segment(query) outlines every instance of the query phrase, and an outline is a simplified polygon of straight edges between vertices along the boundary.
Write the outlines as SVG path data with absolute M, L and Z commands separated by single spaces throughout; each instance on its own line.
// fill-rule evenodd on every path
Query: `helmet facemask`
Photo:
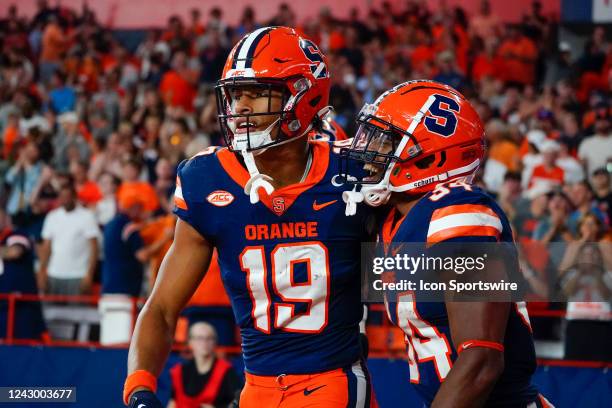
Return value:
M 266 175 L 260 174 L 254 160 L 254 156 L 262 153 L 268 148 L 289 142 L 297 139 L 295 133 L 302 127 L 299 121 L 295 119 L 294 109 L 297 103 L 310 87 L 310 82 L 304 78 L 298 79 L 290 82 L 296 91 L 293 95 L 287 87 L 288 80 L 254 78 L 246 77 L 234 77 L 229 79 L 219 81 L 216 87 L 218 117 L 222 133 L 229 150 L 240 152 L 251 177 L 245 187 L 245 193 L 249 195 L 253 204 L 259 201 L 259 188 L 263 188 L 269 194 L 273 193 L 272 178 Z M 266 108 L 260 112 L 253 112 L 241 113 L 235 111 L 237 101 L 239 97 L 258 98 L 267 98 Z M 269 122 L 266 128 L 257 130 L 258 125 L 263 121 Z M 310 129 L 309 126 L 300 136 L 306 134 Z

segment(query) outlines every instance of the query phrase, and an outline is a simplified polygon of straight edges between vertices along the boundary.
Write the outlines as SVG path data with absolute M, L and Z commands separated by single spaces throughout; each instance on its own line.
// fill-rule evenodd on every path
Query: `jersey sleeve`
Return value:
M 193 221 L 191 212 L 183 193 L 183 180 L 182 182 L 183 174 L 182 176 L 183 171 L 186 161 L 184 161 L 179 164 L 177 171 L 176 184 L 174 195 L 174 207 L 173 211 L 179 218 L 193 226 Z
M 206 158 L 200 157 L 195 157 L 180 163 L 177 172 L 176 186 L 174 196 L 174 206 L 173 213 L 191 226 L 210 242 L 216 234 L 219 220 L 211 206 L 205 199 L 210 189 L 211 176 Z
M 499 215 L 489 206 L 480 202 L 479 204 L 452 204 L 434 210 L 432 214 L 427 233 L 427 245 L 433 245 L 442 242 L 498 242 L 503 231 L 502 221 Z

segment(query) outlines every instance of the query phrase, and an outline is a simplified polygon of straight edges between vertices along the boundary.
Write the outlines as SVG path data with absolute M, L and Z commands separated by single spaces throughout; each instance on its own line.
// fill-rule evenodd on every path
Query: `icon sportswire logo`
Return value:
M 210 193 L 206 198 L 208 202 L 214 205 L 219 207 L 223 207 L 231 204 L 234 200 L 234 196 L 230 193 L 226 191 L 222 190 L 217 190 Z

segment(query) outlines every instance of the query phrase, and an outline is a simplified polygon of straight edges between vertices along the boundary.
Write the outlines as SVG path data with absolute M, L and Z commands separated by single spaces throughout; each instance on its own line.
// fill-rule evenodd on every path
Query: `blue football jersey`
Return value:
M 240 328 L 245 367 L 248 372 L 258 375 L 300 374 L 321 372 L 350 365 L 360 358 L 359 325 L 362 314 L 360 294 L 360 242 L 371 240 L 366 226 L 373 210 L 363 206 L 355 216 L 345 217 L 342 192 L 351 187 L 335 183 L 339 161 L 331 143 L 323 141 L 311 141 L 313 156 L 312 166 L 304 182 L 277 189 L 269 196 L 262 191 L 261 201 L 252 205 L 243 189 L 250 176 L 234 153 L 225 148 L 210 148 L 180 165 L 178 171 L 175 214 L 192 226 L 217 248 L 222 279 L 231 301 L 236 320 Z
M 385 242 L 423 243 L 424 248 L 443 242 L 500 242 L 513 246 L 511 227 L 504 213 L 490 196 L 477 187 L 458 182 L 439 185 L 437 189 L 421 198 L 403 219 L 393 226 L 394 210 L 390 213 L 379 234 L 379 240 Z M 428 406 L 432 403 L 442 381 L 446 378 L 457 356 L 456 347 L 452 340 L 445 303 L 418 301 L 418 291 L 399 294 L 397 298 L 388 297 L 386 304 L 390 319 L 405 332 L 410 375 L 410 381 Z M 490 395 L 487 407 L 524 407 L 537 398 L 537 391 L 530 381 L 536 367 L 535 352 L 528 315 L 524 302 L 514 303 L 510 313 L 505 334 L 504 345 L 505 369 Z

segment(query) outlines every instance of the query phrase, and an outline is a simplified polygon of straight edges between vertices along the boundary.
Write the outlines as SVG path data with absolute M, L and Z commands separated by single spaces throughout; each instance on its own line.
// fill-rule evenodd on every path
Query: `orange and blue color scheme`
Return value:
M 395 223 L 396 213 L 395 209 L 390 212 L 380 231 L 379 240 L 386 243 L 422 243 L 424 253 L 435 248 L 438 243 L 506 243 L 513 246 L 511 226 L 504 213 L 490 196 L 477 187 L 458 180 L 439 184 L 434 190 L 424 195 L 404 217 Z M 405 332 L 410 375 L 410 381 L 427 406 L 432 403 L 440 386 L 450 371 L 461 347 L 453 344 L 446 306 L 443 302 L 419 302 L 419 291 L 409 291 L 387 299 L 386 306 L 390 319 Z M 504 371 L 491 392 L 486 406 L 497 407 L 526 407 L 533 403 L 541 403 L 539 394 L 531 382 L 531 377 L 536 368 L 536 358 L 529 319 L 524 301 L 514 304 L 509 315 L 504 342 L 498 349 L 504 353 L 505 363 Z
M 336 182 L 339 161 L 335 147 L 327 141 L 311 141 L 312 165 L 303 182 L 277 189 L 271 194 L 262 193 L 260 202 L 251 204 L 243 189 L 250 176 L 236 154 L 225 148 L 209 148 L 179 166 L 174 212 L 216 247 L 222 280 L 228 293 L 241 334 L 245 368 L 251 383 L 244 391 L 246 399 L 252 398 L 258 404 L 240 406 L 278 406 L 271 401 L 262 401 L 257 391 L 249 390 L 255 383 L 273 381 L 279 376 L 293 382 L 295 376 L 310 376 L 308 380 L 301 377 L 287 389 L 309 398 L 318 398 L 333 388 L 332 384 L 309 395 L 306 389 L 317 376 L 341 375 L 346 399 L 355 407 L 370 407 L 369 378 L 362 368 L 359 340 L 359 324 L 363 312 L 360 295 L 360 244 L 372 238 L 366 227 L 374 214 L 371 208 L 363 206 L 354 217 L 345 217 L 342 193 L 351 187 Z

